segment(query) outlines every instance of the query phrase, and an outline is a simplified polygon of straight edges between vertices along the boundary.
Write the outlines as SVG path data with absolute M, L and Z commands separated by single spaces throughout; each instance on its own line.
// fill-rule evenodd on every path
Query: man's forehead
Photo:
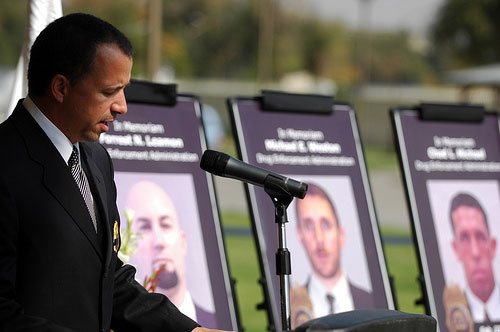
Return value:
M 468 206 L 463 205 L 457 208 L 452 214 L 453 221 L 455 228 L 479 228 L 487 230 L 486 220 L 484 215 L 482 211 L 476 207 Z
M 305 199 L 301 202 L 297 202 L 299 209 L 298 208 L 299 214 L 306 213 L 326 214 L 330 214 L 334 215 L 334 212 L 329 201 L 321 196 L 312 196 Z
M 338 225 L 337 217 L 329 201 L 323 197 L 319 196 L 312 196 L 298 204 L 298 223 L 304 222 L 303 220 L 312 218 L 317 219 L 327 220 Z

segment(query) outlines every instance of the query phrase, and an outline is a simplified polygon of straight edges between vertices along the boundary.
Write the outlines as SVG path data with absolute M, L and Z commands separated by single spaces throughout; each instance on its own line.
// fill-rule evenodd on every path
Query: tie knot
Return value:
M 68 165 L 71 167 L 78 165 L 79 160 L 78 157 L 78 150 L 75 145 L 74 147 L 73 145 L 73 150 L 68 161 Z

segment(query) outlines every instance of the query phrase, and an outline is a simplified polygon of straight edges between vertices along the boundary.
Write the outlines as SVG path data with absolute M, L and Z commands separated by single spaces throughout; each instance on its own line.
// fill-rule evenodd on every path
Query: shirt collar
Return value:
M 314 317 L 320 317 L 329 314 L 329 304 L 326 295 L 329 294 L 333 295 L 334 299 L 334 311 L 335 313 L 354 310 L 354 306 L 352 296 L 347 278 L 343 273 L 338 281 L 332 289 L 327 289 L 313 274 L 310 279 L 308 292 L 309 291 L 311 301 L 313 305 Z
M 42 129 L 49 138 L 60 154 L 63 159 L 67 164 L 70 157 L 73 149 L 73 145 L 69 139 L 50 121 L 36 105 L 28 95 L 23 101 L 23 105 Z M 78 141 L 75 145 L 79 152 L 79 146 Z
M 197 321 L 196 312 L 195 306 L 189 291 L 186 291 L 183 302 L 181 304 L 178 308 L 182 313 L 195 321 Z
M 485 303 L 483 302 L 467 287 L 465 291 L 467 295 L 467 299 L 469 303 L 469 305 L 474 321 L 479 322 L 483 322 L 485 319 L 484 313 L 487 312 L 489 318 L 491 322 L 496 322 L 500 321 L 500 290 L 498 284 L 496 284 L 487 302 Z

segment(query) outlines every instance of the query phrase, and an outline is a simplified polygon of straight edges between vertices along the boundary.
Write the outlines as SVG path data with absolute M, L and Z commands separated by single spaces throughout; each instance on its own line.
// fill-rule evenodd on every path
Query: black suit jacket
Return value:
M 376 309 L 374 305 L 372 293 L 369 292 L 357 287 L 354 285 L 349 281 L 349 285 L 351 293 L 353 300 L 354 306 L 356 310 L 361 309 Z
M 110 327 L 117 331 L 191 331 L 197 324 L 179 312 L 169 300 L 162 295 L 149 293 L 134 280 L 135 270 L 119 260 L 113 246 L 113 229 L 115 222 L 119 222 L 119 216 L 116 206 L 116 192 L 111 161 L 105 149 L 97 143 L 80 143 L 82 159 L 97 207 L 99 219 L 99 236 L 95 233 L 87 208 L 67 165 L 53 144 L 20 102 L 13 113 L 0 127 L 0 330 L 13 331 L 109 331 Z

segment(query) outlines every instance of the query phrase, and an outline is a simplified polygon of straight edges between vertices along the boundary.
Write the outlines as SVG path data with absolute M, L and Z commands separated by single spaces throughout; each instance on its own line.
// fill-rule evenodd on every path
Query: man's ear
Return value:
M 306 245 L 304 243 L 303 235 L 301 227 L 299 223 L 300 222 L 297 218 L 297 225 L 295 227 L 296 237 L 300 242 L 302 245 Z
M 339 238 L 340 248 L 343 249 L 344 249 L 345 245 L 345 231 L 343 227 L 339 226 L 338 229 L 339 234 Z
M 491 255 L 492 256 L 491 259 L 494 259 L 496 254 L 497 242 L 496 238 L 495 237 L 491 237 L 490 239 L 490 243 Z
M 64 101 L 64 97 L 66 96 L 69 84 L 69 81 L 64 75 L 58 74 L 52 78 L 50 86 L 50 92 L 54 99 L 61 103 Z
M 458 260 L 460 261 L 461 259 L 458 249 L 458 245 L 455 239 L 454 238 L 451 242 L 452 247 L 453 251 L 455 254 Z
M 180 240 L 184 258 L 187 254 L 187 248 L 188 244 L 187 243 L 187 239 L 185 234 L 184 231 L 180 230 L 180 237 L 179 242 Z

